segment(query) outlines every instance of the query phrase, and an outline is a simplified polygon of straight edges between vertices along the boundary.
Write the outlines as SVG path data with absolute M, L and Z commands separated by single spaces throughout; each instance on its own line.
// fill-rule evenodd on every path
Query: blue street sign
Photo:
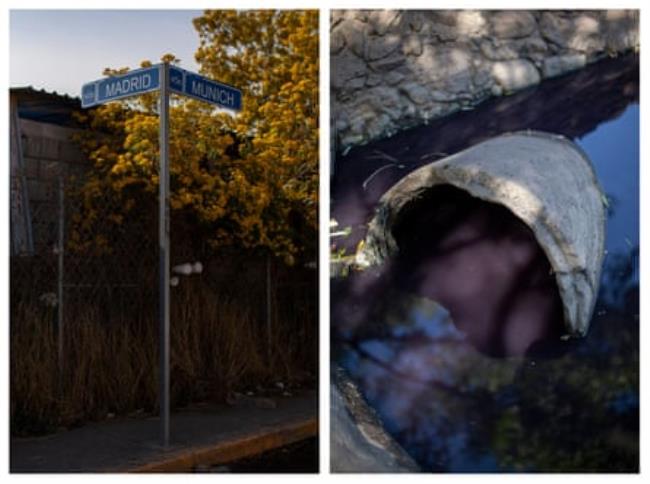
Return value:
M 123 75 L 102 79 L 88 83 L 82 86 L 82 107 L 86 108 L 101 104 L 109 101 L 121 99 L 131 96 L 137 95 L 152 91 L 158 90 L 160 86 L 160 69 L 158 65 L 150 67 L 131 71 Z
M 170 66 L 170 89 L 176 93 L 188 96 L 206 102 L 237 111 L 241 110 L 242 100 L 242 95 L 241 91 L 231 86 L 213 81 L 197 74 L 174 66 Z

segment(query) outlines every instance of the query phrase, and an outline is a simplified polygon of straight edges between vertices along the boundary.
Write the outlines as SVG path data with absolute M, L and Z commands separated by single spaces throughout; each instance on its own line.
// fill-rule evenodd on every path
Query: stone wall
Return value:
M 407 11 L 385 10 L 367 11 L 341 10 L 331 12 L 331 106 L 334 149 L 339 150 L 389 136 L 396 132 L 463 109 L 469 109 L 490 97 L 503 95 L 538 84 L 541 80 L 562 75 L 605 57 L 639 48 L 639 11 L 612 10 L 592 11 Z

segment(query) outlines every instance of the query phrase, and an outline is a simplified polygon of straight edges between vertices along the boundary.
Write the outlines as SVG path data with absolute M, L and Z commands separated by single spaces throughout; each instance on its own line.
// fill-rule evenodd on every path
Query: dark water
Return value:
M 343 227 L 352 226 L 353 234 L 342 246 L 353 246 L 365 234 L 365 226 L 380 195 L 410 170 L 509 130 L 536 129 L 564 134 L 580 145 L 591 159 L 609 201 L 605 259 L 599 295 L 588 335 L 582 339 L 565 341 L 554 335 L 524 354 L 491 352 L 451 319 L 448 311 L 414 287 L 399 266 L 388 278 L 385 271 L 352 276 L 332 283 L 332 330 L 334 359 L 345 367 L 381 417 L 387 429 L 424 469 L 441 472 L 554 471 L 575 472 L 636 472 L 639 465 L 639 266 L 639 144 L 638 57 L 629 56 L 601 62 L 577 73 L 506 98 L 491 101 L 470 112 L 464 112 L 356 150 L 339 159 L 333 187 L 333 215 Z

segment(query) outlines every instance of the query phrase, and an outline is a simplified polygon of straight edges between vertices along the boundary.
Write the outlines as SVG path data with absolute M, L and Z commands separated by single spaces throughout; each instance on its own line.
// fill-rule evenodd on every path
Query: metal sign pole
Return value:
M 81 100 L 82 108 L 88 108 L 112 101 L 160 90 L 159 117 L 160 121 L 159 138 L 160 159 L 159 178 L 159 309 L 160 330 L 159 399 L 161 427 L 161 441 L 163 446 L 169 446 L 170 424 L 170 306 L 169 207 L 169 107 L 170 91 L 239 112 L 242 107 L 242 92 L 238 89 L 165 63 L 157 65 L 135 70 L 119 76 L 113 76 L 87 83 L 82 86 Z
M 271 368 L 271 363 L 272 355 L 271 348 L 272 322 L 272 313 L 271 290 L 271 256 L 267 254 L 266 269 L 266 285 L 267 293 L 266 291 L 267 321 L 267 343 L 267 357 L 269 368 Z
M 170 424 L 170 393 L 169 389 L 170 377 L 170 319 L 169 315 L 170 299 L 170 285 L 169 280 L 170 270 L 169 247 L 169 118 L 169 63 L 162 63 L 160 67 L 160 110 L 159 117 L 160 121 L 159 138 L 160 159 L 159 176 L 159 254 L 160 338 L 159 398 L 161 427 L 161 442 L 166 448 L 169 444 Z
M 58 343 L 59 390 L 62 391 L 63 387 L 64 363 L 64 273 L 65 230 L 65 206 L 64 183 L 63 177 L 59 175 L 58 184 L 59 220 L 58 229 L 58 234 L 57 277 L 57 303 Z

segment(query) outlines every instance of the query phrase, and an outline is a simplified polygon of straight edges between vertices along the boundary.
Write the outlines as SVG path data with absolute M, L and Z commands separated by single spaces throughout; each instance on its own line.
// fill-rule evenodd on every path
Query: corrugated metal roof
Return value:
M 81 104 L 79 98 L 69 96 L 43 90 L 37 90 L 30 86 L 26 87 L 22 87 L 10 88 L 10 96 L 17 99 L 18 113 L 19 117 L 23 119 L 28 119 L 36 121 L 70 127 L 79 127 L 79 123 L 74 118 L 72 113 L 81 110 Z

